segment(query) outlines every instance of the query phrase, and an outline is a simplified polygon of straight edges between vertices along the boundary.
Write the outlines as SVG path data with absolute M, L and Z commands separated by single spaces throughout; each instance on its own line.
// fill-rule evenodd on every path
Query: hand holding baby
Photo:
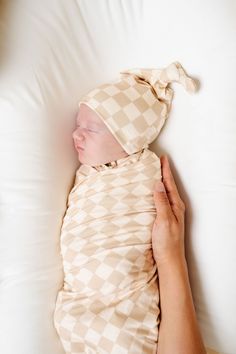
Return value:
M 185 206 L 179 195 L 173 176 L 171 172 L 167 156 L 162 156 L 161 159 L 163 182 L 161 186 L 165 187 L 162 191 L 159 186 L 159 182 L 156 183 L 154 193 L 154 199 L 157 212 L 157 216 L 153 226 L 152 237 L 152 241 L 153 253 L 157 266 L 167 263 L 171 260 L 178 258 L 185 258 L 184 239 L 184 220 Z
M 169 353 L 198 354 L 206 354 L 206 351 L 197 320 L 188 273 L 187 263 L 185 258 L 184 237 L 184 221 L 185 205 L 180 197 L 172 174 L 170 168 L 167 156 L 162 156 L 161 159 L 163 183 L 163 189 L 158 188 L 159 184 L 158 181 L 155 186 L 154 199 L 157 211 L 157 216 L 153 226 L 152 235 L 152 240 L 153 254 L 157 265 L 160 290 L 161 320 L 159 331 L 157 354 Z

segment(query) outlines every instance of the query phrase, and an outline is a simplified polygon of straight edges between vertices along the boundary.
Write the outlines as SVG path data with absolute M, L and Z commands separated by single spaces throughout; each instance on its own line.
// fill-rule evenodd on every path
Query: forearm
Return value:
M 197 321 L 193 301 L 188 275 L 187 265 L 185 259 L 179 259 L 158 267 L 160 295 L 161 317 L 161 321 L 159 329 L 158 349 L 156 354 L 207 354 L 202 340 Z

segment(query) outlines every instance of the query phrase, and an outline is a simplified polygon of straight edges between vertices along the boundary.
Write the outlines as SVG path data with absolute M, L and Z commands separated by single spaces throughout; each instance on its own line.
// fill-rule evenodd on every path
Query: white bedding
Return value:
M 236 354 L 235 330 L 236 326 L 236 282 L 234 274 L 236 267 L 235 249 L 236 209 L 236 147 L 235 143 L 236 125 L 235 118 L 236 66 L 236 8 L 234 0 L 218 1 L 211 0 L 194 2 L 169 0 L 164 2 L 151 0 L 101 0 L 97 2 L 91 0 L 51 1 L 21 0 L 9 2 L 5 0 L 0 5 L 0 111 L 1 125 L 0 152 L 0 212 L 0 351 L 5 354 L 64 354 L 53 324 L 52 316 L 57 293 L 62 284 L 62 264 L 59 252 L 59 234 L 68 194 L 73 184 L 75 172 L 78 166 L 71 135 L 75 122 L 75 115 L 79 98 L 90 89 L 117 76 L 118 71 L 132 67 L 161 67 L 175 60 L 179 60 L 190 74 L 200 80 L 200 91 L 192 97 L 176 84 L 172 110 L 167 122 L 158 139 L 151 147 L 159 156 L 163 153 L 168 154 L 178 187 L 186 206 L 186 251 L 193 294 L 201 331 L 206 345 L 223 354 Z

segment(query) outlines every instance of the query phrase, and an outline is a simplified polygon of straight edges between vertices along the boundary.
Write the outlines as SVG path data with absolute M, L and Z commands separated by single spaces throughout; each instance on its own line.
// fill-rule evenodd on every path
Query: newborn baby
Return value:
M 148 149 L 148 145 L 154 140 L 159 133 L 168 115 L 173 92 L 168 83 L 175 81 L 181 82 L 188 91 L 192 92 L 196 89 L 193 80 L 188 77 L 179 63 L 174 62 L 165 69 L 134 69 L 123 72 L 118 80 L 100 86 L 89 93 L 81 100 L 77 120 L 77 127 L 73 134 L 74 143 L 81 165 L 76 173 L 75 183 L 69 195 L 68 206 L 63 222 L 61 233 L 61 252 L 64 270 L 64 284 L 57 297 L 54 322 L 66 353 L 75 354 L 79 353 L 124 354 L 153 354 L 157 352 L 158 330 L 160 319 L 158 280 L 158 273 L 152 253 L 151 238 L 152 227 L 156 216 L 156 211 L 153 198 L 154 183 L 162 177 L 159 157 Z

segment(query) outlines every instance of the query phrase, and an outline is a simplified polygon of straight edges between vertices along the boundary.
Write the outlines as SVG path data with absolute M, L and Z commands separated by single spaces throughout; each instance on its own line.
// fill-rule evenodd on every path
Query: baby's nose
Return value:
M 74 140 L 80 140 L 80 141 L 84 139 L 84 138 L 80 130 L 78 129 L 76 129 L 73 133 L 72 135 Z

